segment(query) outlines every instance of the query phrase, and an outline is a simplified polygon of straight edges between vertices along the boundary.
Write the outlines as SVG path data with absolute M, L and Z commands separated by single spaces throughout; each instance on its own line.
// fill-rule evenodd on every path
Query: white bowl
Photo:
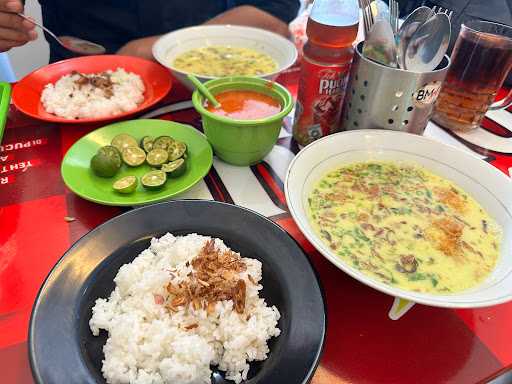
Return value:
M 170 69 L 174 76 L 188 88 L 194 90 L 193 86 L 186 77 L 188 73 L 174 68 L 172 64 L 177 56 L 192 49 L 209 46 L 218 45 L 249 48 L 269 55 L 276 61 L 278 67 L 276 71 L 259 76 L 266 79 L 273 79 L 281 72 L 294 64 L 297 58 L 297 50 L 292 42 L 274 33 L 258 28 L 228 25 L 213 25 L 209 26 L 199 26 L 180 29 L 162 36 L 153 46 L 153 55 L 158 62 Z M 200 81 L 204 82 L 217 77 L 196 75 Z
M 327 136 L 305 147 L 292 161 L 287 172 L 285 191 L 288 206 L 293 217 L 300 229 L 317 250 L 332 263 L 342 270 L 363 283 L 387 294 L 414 302 L 438 307 L 469 308 L 489 306 L 512 300 L 512 181 L 492 165 L 470 154 L 455 148 L 424 137 L 401 132 L 374 130 L 358 130 Z M 487 279 L 479 285 L 469 290 L 454 294 L 439 295 L 420 293 L 401 289 L 385 284 L 362 273 L 345 262 L 330 250 L 316 234 L 309 222 L 307 211 L 307 199 L 315 184 L 327 172 L 345 164 L 367 160 L 398 161 L 415 163 L 425 167 L 434 173 L 454 182 L 477 200 L 484 208 L 503 228 L 503 237 L 500 257 L 495 268 Z

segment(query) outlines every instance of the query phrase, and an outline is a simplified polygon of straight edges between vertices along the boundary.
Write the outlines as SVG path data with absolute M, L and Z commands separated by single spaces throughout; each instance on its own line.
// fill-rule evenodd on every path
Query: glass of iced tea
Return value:
M 493 103 L 497 93 L 503 84 L 512 66 L 512 28 L 507 26 L 495 23 L 476 20 L 463 24 L 452 54 L 452 63 L 436 103 L 433 120 L 443 127 L 455 130 L 468 131 L 479 127 L 484 115 L 488 110 L 505 108 L 512 104 L 512 91 L 501 101 Z

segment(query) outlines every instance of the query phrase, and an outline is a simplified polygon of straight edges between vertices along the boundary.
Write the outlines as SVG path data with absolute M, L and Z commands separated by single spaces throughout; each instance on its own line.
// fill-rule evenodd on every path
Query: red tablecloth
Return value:
M 291 137 L 291 127 L 289 118 L 282 131 L 278 144 L 263 163 L 250 167 L 233 167 L 216 160 L 207 178 L 182 197 L 205 198 L 239 204 L 263 213 L 286 229 L 308 252 L 319 274 L 326 293 L 328 313 L 328 332 L 323 356 L 312 383 L 476 383 L 492 376 L 512 363 L 512 303 L 476 310 L 452 310 L 416 305 L 398 321 L 390 320 L 387 314 L 394 299 L 365 286 L 337 269 L 318 254 L 300 233 L 287 211 L 283 190 L 283 177 L 288 164 L 298 149 Z M 66 189 L 60 176 L 60 162 L 67 149 L 80 137 L 96 127 L 73 125 L 52 125 L 29 119 L 12 108 L 0 155 L 0 383 L 32 384 L 26 343 L 30 310 L 39 287 L 54 264 L 73 242 L 90 230 L 123 210 L 118 208 L 97 205 L 79 198 Z M 512 163 L 512 114 L 506 110 L 489 114 L 481 130 L 461 137 L 430 124 L 425 134 L 475 153 L 507 173 Z M 200 126 L 199 117 L 191 110 L 168 115 L 163 118 Z M 296 77 L 292 74 L 280 79 L 292 92 L 296 92 Z M 186 93 L 174 91 L 173 101 L 189 98 Z M 77 218 L 72 223 L 65 220 L 65 216 Z

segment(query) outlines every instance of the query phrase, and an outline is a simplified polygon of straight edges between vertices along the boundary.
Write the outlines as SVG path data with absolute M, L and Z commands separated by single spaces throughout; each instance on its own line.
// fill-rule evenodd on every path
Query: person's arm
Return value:
M 207 21 L 204 25 L 215 24 L 227 24 L 240 25 L 260 28 L 277 33 L 286 37 L 289 36 L 288 24 L 271 14 L 263 10 L 250 5 L 241 5 L 225 12 Z
M 257 27 L 264 29 L 286 36 L 289 34 L 287 23 L 270 13 L 251 5 L 242 5 L 231 9 L 207 21 L 205 24 L 230 24 Z M 149 59 L 153 58 L 151 50 L 153 45 L 160 36 L 153 36 L 135 40 L 128 43 L 120 49 L 117 53 L 122 55 L 137 56 Z M 270 4 L 275 2 L 266 2 Z M 295 4 L 295 0 L 291 1 Z
M 14 14 L 18 12 L 23 12 L 24 7 L 21 0 L 0 0 L 0 52 L 4 52 L 10 50 L 11 48 L 23 45 L 30 41 L 35 40 L 37 37 L 34 24 Z

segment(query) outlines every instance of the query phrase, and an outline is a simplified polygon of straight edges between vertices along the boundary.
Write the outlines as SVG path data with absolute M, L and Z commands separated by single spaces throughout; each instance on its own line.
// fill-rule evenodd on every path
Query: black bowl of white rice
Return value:
M 309 382 L 318 363 L 325 337 L 326 319 L 323 294 L 314 269 L 304 252 L 284 230 L 263 216 L 241 207 L 212 201 L 182 200 L 146 206 L 117 216 L 84 236 L 67 251 L 52 270 L 41 288 L 33 308 L 29 332 L 29 351 L 33 377 L 37 383 L 113 383 L 148 384 L 255 383 L 264 384 Z

